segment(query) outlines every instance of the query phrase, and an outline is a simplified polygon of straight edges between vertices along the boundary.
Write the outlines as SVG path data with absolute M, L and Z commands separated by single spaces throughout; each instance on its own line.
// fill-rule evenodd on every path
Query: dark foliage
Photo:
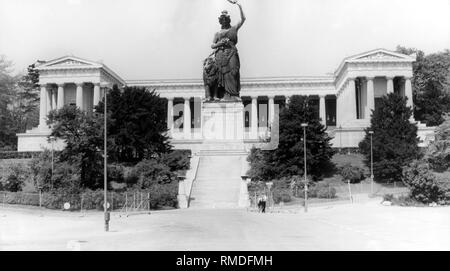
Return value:
M 400 180 L 402 175 L 402 168 L 411 161 L 419 156 L 418 140 L 417 135 L 417 126 L 409 121 L 412 112 L 411 108 L 406 106 L 406 98 L 402 97 L 397 94 L 392 93 L 382 97 L 380 104 L 372 114 L 371 122 L 371 126 L 367 128 L 365 137 L 359 144 L 361 151 L 365 156 L 367 165 L 370 166 L 370 136 L 369 131 L 373 130 L 373 168 L 375 180 L 381 182 L 392 182 Z
M 19 165 L 12 165 L 1 175 L 0 176 L 0 190 L 15 192 L 21 191 L 24 184 L 25 183 L 26 175 L 25 171 L 23 167 Z
M 356 183 L 361 181 L 365 178 L 364 174 L 364 170 L 362 168 L 355 166 L 353 166 L 349 163 L 345 165 L 340 169 L 340 175 L 342 176 L 342 180 L 346 182 L 349 181 L 352 183 Z
M 305 96 L 292 96 L 289 105 L 280 112 L 279 123 L 279 144 L 277 149 L 270 151 L 252 150 L 248 158 L 250 162 L 251 168 L 248 175 L 253 179 L 266 181 L 282 177 L 286 177 L 303 174 L 304 166 L 304 152 L 303 130 L 302 123 L 308 123 L 306 130 L 306 140 L 307 172 L 315 178 L 322 176 L 325 172 L 325 168 L 330 168 L 330 160 L 334 152 L 331 147 L 330 141 L 331 139 L 325 131 L 326 129 L 320 122 L 316 115 L 314 107 L 310 105 L 310 99 Z
M 423 122 L 430 126 L 440 125 L 443 121 L 443 114 L 450 111 L 450 51 L 448 50 L 441 52 L 425 55 L 423 51 L 415 49 L 398 46 L 397 51 L 401 53 L 409 55 L 415 53 L 416 55 L 416 60 L 413 64 L 413 76 L 412 80 L 414 105 L 414 118 Z
M 19 90 L 17 94 L 18 98 L 17 119 L 18 130 L 23 133 L 26 129 L 30 129 L 38 124 L 39 120 L 39 103 L 40 99 L 39 94 L 39 71 L 35 68 L 36 64 L 35 63 L 28 66 L 26 75 L 22 76 L 18 82 Z
M 450 169 L 450 115 L 443 116 L 445 120 L 435 131 L 435 140 L 427 147 L 424 158 L 430 165 L 432 169 L 437 171 L 442 172 L 446 171 Z
M 189 150 L 173 150 L 173 151 L 166 153 L 162 153 L 159 159 L 161 163 L 166 165 L 173 171 L 188 170 L 190 167 L 190 161 L 191 151 Z
M 41 152 L 37 151 L 38 152 L 33 151 L 27 152 L 9 151 L 1 151 L 0 154 L 0 159 L 24 159 L 31 158 L 39 156 Z
M 68 105 L 57 111 L 51 111 L 49 115 L 49 123 L 53 124 L 51 136 L 62 139 L 66 142 L 66 146 L 61 152 L 59 158 L 61 162 L 66 162 L 71 165 L 75 165 L 79 168 L 80 180 L 80 188 L 89 188 L 94 189 L 101 188 L 103 184 L 103 160 L 102 155 L 103 143 L 103 119 L 100 117 L 93 117 L 81 111 L 77 108 L 73 106 Z
M 160 162 L 156 159 L 150 159 L 148 160 L 144 160 L 140 162 L 135 166 L 134 171 L 132 175 L 137 178 L 137 188 L 142 189 L 146 189 L 151 187 L 154 185 L 161 185 L 176 182 L 176 174 L 171 170 L 169 166 Z
M 446 200 L 446 193 L 448 190 L 445 186 L 441 185 L 439 180 L 432 172 L 429 168 L 429 164 L 425 163 L 417 160 L 412 162 L 404 168 L 403 173 L 402 180 L 405 185 L 410 189 L 410 194 L 411 198 L 423 203 L 442 202 Z
M 169 151 L 171 147 L 168 142 L 166 121 L 167 117 L 167 110 L 166 101 L 158 96 L 154 90 L 148 92 L 145 88 L 131 87 L 125 87 L 122 91 L 115 86 L 107 96 L 108 122 L 108 137 L 113 143 L 109 149 L 110 157 L 110 161 L 121 162 L 130 162 L 135 163 L 144 159 L 148 159 Z M 103 114 L 104 110 L 103 104 L 105 103 L 101 102 L 96 108 L 97 113 Z

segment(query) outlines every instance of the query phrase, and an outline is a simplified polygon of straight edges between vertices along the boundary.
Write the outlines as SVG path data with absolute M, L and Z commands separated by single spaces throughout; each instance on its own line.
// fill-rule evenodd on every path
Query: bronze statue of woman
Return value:
M 236 46 L 238 39 L 238 31 L 245 21 L 245 16 L 243 12 L 242 7 L 237 1 L 227 0 L 231 3 L 235 4 L 239 7 L 241 20 L 235 25 L 231 27 L 231 20 L 227 11 L 223 11 L 218 19 L 221 26 L 220 31 L 215 34 L 211 47 L 214 51 L 209 58 L 206 59 L 204 63 L 204 76 L 206 92 L 206 99 L 209 100 L 213 99 L 217 101 L 220 97 L 222 101 L 239 101 L 240 87 L 240 64 L 238 52 Z

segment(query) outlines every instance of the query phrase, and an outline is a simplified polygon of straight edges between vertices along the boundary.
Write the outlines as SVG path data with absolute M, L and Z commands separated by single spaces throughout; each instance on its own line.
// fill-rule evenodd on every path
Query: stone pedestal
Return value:
M 217 140 L 240 141 L 244 140 L 244 125 L 243 121 L 244 113 L 244 107 L 242 102 L 210 102 L 212 103 L 205 102 L 202 106 L 202 132 L 204 140 Z

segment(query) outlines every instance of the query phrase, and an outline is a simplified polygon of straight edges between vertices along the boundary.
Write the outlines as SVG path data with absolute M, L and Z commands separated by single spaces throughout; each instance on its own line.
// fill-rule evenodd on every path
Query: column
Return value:
M 320 95 L 319 98 L 320 99 L 319 106 L 319 116 L 321 120 L 321 123 L 326 126 L 326 116 L 325 99 L 325 95 Z
M 268 117 L 268 127 L 271 127 L 273 123 L 275 111 L 274 104 L 274 96 L 272 95 L 270 96 L 268 96 L 268 107 L 269 112 Z
M 336 126 L 338 126 L 339 127 L 342 123 L 342 106 L 343 92 L 341 92 L 336 95 Z
M 93 105 L 94 107 L 98 105 L 100 101 L 100 85 L 99 83 L 95 83 L 94 85 L 93 94 Z
M 169 97 L 168 100 L 167 118 L 167 122 L 168 134 L 171 135 L 173 130 L 173 97 Z
M 372 77 L 367 77 L 367 105 L 365 115 L 366 120 L 371 118 L 372 110 L 376 109 L 375 108 L 374 103 L 375 105 L 374 90 L 374 78 Z
M 344 112 L 346 112 L 346 116 L 344 116 L 345 119 L 350 120 L 355 120 L 356 118 L 356 109 L 357 111 L 356 102 L 356 93 L 355 82 L 355 78 L 350 78 L 348 82 L 348 87 L 347 91 L 348 91 L 347 101 L 344 101 L 346 105 L 346 108 L 343 108 Z
M 46 115 L 48 115 L 48 114 L 52 109 L 52 87 L 51 87 L 47 89 L 46 94 L 47 92 L 46 99 L 47 97 L 46 102 L 47 103 L 46 108 L 47 110 Z
M 83 104 L 83 83 L 76 83 L 76 106 L 81 110 L 83 110 L 84 109 Z
M 56 98 L 57 100 L 56 95 L 56 90 L 54 89 L 52 89 L 52 102 L 51 100 L 52 104 L 52 110 L 55 110 L 57 107 L 57 103 Z
M 412 89 L 411 78 L 407 77 L 406 79 L 405 77 L 405 95 L 407 98 L 407 106 L 412 108 L 413 110 L 413 94 Z M 412 113 L 411 119 L 414 120 L 413 114 Z
M 257 139 L 258 131 L 258 125 L 257 106 L 257 96 L 252 96 L 251 99 L 252 99 L 251 110 L 251 121 L 250 125 L 251 129 L 251 138 L 253 139 Z
M 57 109 L 61 109 L 64 105 L 64 84 L 58 84 L 57 107 Z
M 391 77 L 386 77 L 387 83 L 387 94 L 392 93 L 394 92 L 393 79 L 394 77 L 389 76 Z
M 41 84 L 40 97 L 40 110 L 39 123 L 39 127 L 42 128 L 46 127 L 46 123 L 47 107 L 47 93 L 46 84 Z
M 190 97 L 184 97 L 184 109 L 183 114 L 184 118 L 183 125 L 184 138 L 190 138 L 191 136 L 191 121 L 190 102 Z

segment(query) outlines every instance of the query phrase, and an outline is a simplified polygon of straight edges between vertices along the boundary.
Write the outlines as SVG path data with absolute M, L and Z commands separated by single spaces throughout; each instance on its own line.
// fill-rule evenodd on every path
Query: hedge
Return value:
M 150 197 L 150 209 L 156 209 L 166 207 L 177 208 L 177 202 L 178 185 L 175 181 L 174 183 L 163 185 L 156 185 L 146 190 L 138 190 L 116 193 L 118 192 L 108 192 L 107 197 L 112 210 L 119 210 L 123 208 L 126 202 L 128 207 L 132 207 L 134 199 L 139 205 L 142 199 L 141 209 L 146 209 L 148 205 L 147 197 Z M 42 193 L 41 203 L 43 207 L 50 209 L 57 209 L 62 210 L 65 202 L 70 203 L 70 210 L 98 210 L 103 210 L 104 190 L 86 190 L 82 193 L 78 193 L 74 194 L 61 192 L 54 192 Z M 10 192 L 0 191 L 0 203 L 5 204 L 17 204 L 24 205 L 39 206 L 39 193 Z
M 41 153 L 40 151 L 34 152 L 27 152 L 9 151 L 0 151 L 0 159 L 27 159 L 36 157 Z

